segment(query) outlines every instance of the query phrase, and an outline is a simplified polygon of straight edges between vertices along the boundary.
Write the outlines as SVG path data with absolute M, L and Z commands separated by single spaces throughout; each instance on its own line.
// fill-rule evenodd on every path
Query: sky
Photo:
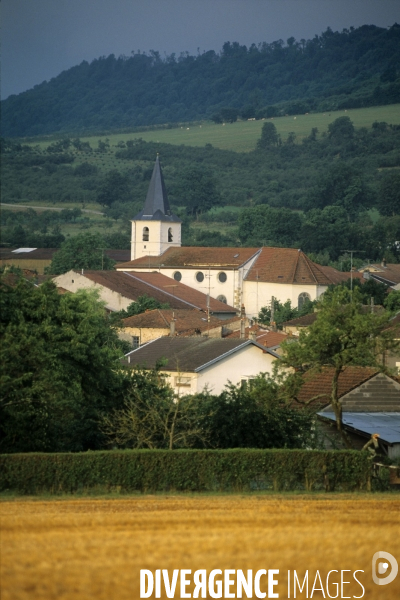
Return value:
M 2 0 L 0 6 L 1 32 L 1 96 L 3 100 L 11 94 L 19 94 L 77 64 L 110 54 L 129 56 L 132 51 L 158 50 L 162 55 L 187 51 L 191 54 L 209 50 L 220 51 L 225 41 L 249 45 L 294 37 L 298 40 L 311 38 L 330 27 L 336 30 L 368 24 L 387 27 L 400 20 L 400 0 Z

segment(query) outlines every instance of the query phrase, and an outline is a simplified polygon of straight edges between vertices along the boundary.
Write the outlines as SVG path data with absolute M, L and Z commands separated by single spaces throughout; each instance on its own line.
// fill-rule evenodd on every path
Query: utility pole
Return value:
M 102 258 L 101 262 L 102 262 L 101 270 L 104 270 L 104 252 L 105 248 L 95 248 L 102 251 Z
M 352 250 L 343 250 L 343 252 L 345 252 L 350 253 L 351 261 L 351 267 L 350 271 L 351 277 L 350 276 L 351 282 L 351 293 L 353 289 L 353 274 L 352 276 L 353 270 L 352 272 L 353 266 L 353 254 L 356 253 L 365 253 L 364 251 Z

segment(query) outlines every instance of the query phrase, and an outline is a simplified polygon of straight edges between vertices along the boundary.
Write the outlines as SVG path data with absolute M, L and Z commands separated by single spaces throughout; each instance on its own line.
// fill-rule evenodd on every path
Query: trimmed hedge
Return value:
M 324 489 L 328 491 L 339 490 L 370 489 L 371 461 L 367 453 L 352 451 L 329 451 L 234 449 L 230 450 L 142 450 L 104 451 L 80 453 L 41 453 L 0 455 L 0 491 L 12 491 L 22 494 L 87 492 L 92 491 L 146 492 L 167 491 L 234 491 L 267 489 L 280 490 L 301 490 Z

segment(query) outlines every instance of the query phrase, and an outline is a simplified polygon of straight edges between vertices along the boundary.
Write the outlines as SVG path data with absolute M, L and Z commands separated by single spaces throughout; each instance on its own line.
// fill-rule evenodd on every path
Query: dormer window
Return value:
M 173 237 L 172 228 L 169 228 L 168 231 L 168 242 L 173 242 Z
M 145 241 L 149 241 L 149 229 L 148 227 L 144 227 L 143 229 L 143 233 L 142 240 Z

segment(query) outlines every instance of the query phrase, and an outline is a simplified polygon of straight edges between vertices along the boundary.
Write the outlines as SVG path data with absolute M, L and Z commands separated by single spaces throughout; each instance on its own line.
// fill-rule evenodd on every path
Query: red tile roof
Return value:
M 312 261 L 300 250 L 289 248 L 285 248 L 263 247 L 259 255 L 246 276 L 246 281 L 257 281 L 262 282 L 310 285 L 328 285 L 334 283 L 329 276 L 325 274 L 321 267 Z
M 315 322 L 318 314 L 317 312 L 313 312 L 303 316 L 292 319 L 283 323 L 283 327 L 288 326 L 304 327 L 308 327 L 309 326 Z
M 382 279 L 392 284 L 396 284 L 400 283 L 400 264 L 386 264 L 384 267 L 380 264 L 370 264 L 369 267 L 371 276 L 378 279 Z M 364 273 L 368 271 L 368 268 L 363 268 Z
M 125 297 L 134 301 L 140 296 L 147 295 L 154 298 L 162 303 L 169 303 L 170 307 L 176 309 L 188 309 L 188 308 L 207 311 L 207 295 L 160 273 L 148 272 L 144 273 L 128 272 L 85 270 L 83 275 L 95 283 L 119 293 Z M 221 313 L 236 314 L 236 309 L 213 298 L 209 298 L 210 311 L 213 313 Z
M 351 278 L 355 279 L 359 279 L 362 284 L 366 281 L 363 277 L 362 273 L 356 271 L 350 272 L 343 272 L 339 271 L 332 267 L 326 266 L 318 265 L 319 269 L 330 279 L 332 284 L 338 284 L 343 282 L 347 282 Z
M 169 331 L 171 321 L 175 319 L 175 328 L 176 334 L 194 335 L 197 329 L 199 332 L 205 331 L 209 328 L 213 328 L 224 325 L 225 321 L 210 315 L 210 319 L 208 322 L 206 313 L 195 310 L 191 310 L 179 309 L 175 310 L 169 309 L 156 309 L 137 315 L 122 320 L 124 327 L 149 328 L 165 329 Z
M 226 270 L 238 268 L 247 262 L 259 252 L 259 248 L 203 247 L 177 247 L 170 248 L 160 256 L 147 256 L 139 258 L 130 262 L 116 265 L 116 269 L 143 268 L 157 268 L 161 267 L 170 268 L 199 268 L 226 269 Z
M 334 369 L 327 367 L 319 371 L 307 372 L 304 376 L 304 383 L 298 395 L 299 402 L 293 401 L 293 407 L 299 407 L 306 403 L 311 407 L 319 409 L 330 404 L 330 399 Z M 338 384 L 338 394 L 340 398 L 359 386 L 363 383 L 371 378 L 378 373 L 378 369 L 371 367 L 364 367 L 352 366 L 347 368 L 339 375 Z
M 264 346 L 269 348 L 277 346 L 288 337 L 286 333 L 273 331 L 261 328 L 257 325 L 253 325 L 252 327 L 245 327 L 245 339 L 249 338 L 251 332 L 256 332 L 256 341 L 260 344 Z M 224 337 L 231 339 L 235 339 L 240 338 L 240 330 L 237 330 L 230 333 Z

